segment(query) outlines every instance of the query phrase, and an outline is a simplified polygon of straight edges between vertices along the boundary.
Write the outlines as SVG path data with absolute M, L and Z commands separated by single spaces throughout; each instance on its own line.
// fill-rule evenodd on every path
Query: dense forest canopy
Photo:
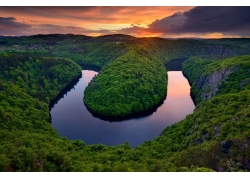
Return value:
M 250 123 L 250 58 L 249 39 L 232 39 L 198 40 L 185 39 L 171 40 L 159 38 L 137 38 L 125 35 L 113 35 L 94 37 L 67 34 L 63 35 L 53 34 L 51 35 L 39 35 L 19 37 L 1 37 L 0 42 L 0 158 L 0 171 L 7 171 L 250 171 L 250 150 L 248 146 L 250 139 L 249 127 Z M 94 112 L 107 116 L 124 116 L 149 109 L 159 103 L 166 94 L 167 88 L 167 75 L 164 67 L 169 62 L 178 59 L 186 59 L 182 65 L 183 71 L 192 86 L 191 90 L 197 106 L 193 114 L 188 116 L 180 122 L 165 128 L 161 135 L 152 141 L 147 141 L 134 150 L 126 143 L 116 146 L 106 146 L 101 144 L 87 145 L 81 140 L 70 140 L 60 137 L 50 124 L 49 103 L 64 87 L 81 74 L 81 68 L 87 65 L 99 68 L 100 72 L 91 82 L 86 89 L 84 99 L 88 107 Z
M 167 76 L 166 71 L 161 61 L 157 59 L 150 59 L 141 52 L 134 47 L 125 54 L 121 56 L 103 68 L 100 74 L 95 78 L 94 78 L 86 89 L 84 95 L 84 101 L 89 108 L 95 112 L 105 116 L 120 116 L 129 115 L 129 114 L 148 110 L 159 103 L 166 96 Z

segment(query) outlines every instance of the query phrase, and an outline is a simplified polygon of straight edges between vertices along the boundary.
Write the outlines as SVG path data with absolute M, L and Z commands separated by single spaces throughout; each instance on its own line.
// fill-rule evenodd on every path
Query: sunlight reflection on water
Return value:
M 86 70 L 82 70 L 82 77 L 76 85 L 65 95 L 58 102 L 50 111 L 52 124 L 55 129 L 59 132 L 60 136 L 65 136 L 70 139 L 82 139 L 88 144 L 100 144 L 111 145 L 124 144 L 126 141 L 129 142 L 130 146 L 134 148 L 139 145 L 148 140 L 152 140 L 160 135 L 160 134 L 164 128 L 185 118 L 189 114 L 193 113 L 195 106 L 190 96 L 190 87 L 187 80 L 183 75 L 181 71 L 168 71 L 168 88 L 167 97 L 162 105 L 151 115 L 139 118 L 134 118 L 124 121 L 114 122 L 104 121 L 98 118 L 92 116 L 92 114 L 88 111 L 83 102 L 83 95 L 84 89 L 97 72 Z

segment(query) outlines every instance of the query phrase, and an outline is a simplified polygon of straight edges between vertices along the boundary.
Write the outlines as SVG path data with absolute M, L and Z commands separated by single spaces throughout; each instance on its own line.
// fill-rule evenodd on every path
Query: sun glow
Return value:
M 217 17 L 218 22 L 223 22 L 218 28 L 213 16 L 208 21 L 205 16 L 206 12 L 203 13 L 204 7 L 195 7 L 187 6 L 183 7 L 179 6 L 175 7 L 160 6 L 130 6 L 132 7 L 124 6 L 95 6 L 89 7 L 85 6 L 71 7 L 64 6 L 66 7 L 46 6 L 48 7 L 0 7 L 0 35 L 10 35 L 19 36 L 23 35 L 44 34 L 58 33 L 61 34 L 77 34 L 93 36 L 112 34 L 125 34 L 137 37 L 151 37 L 174 38 L 226 38 L 249 37 L 249 31 L 246 29 L 249 28 L 248 21 L 242 22 L 240 28 L 234 27 L 230 25 L 241 20 L 242 17 L 228 18 L 227 22 L 222 19 L 219 12 L 216 17 Z M 211 10 L 216 13 L 216 8 L 212 7 L 207 7 L 205 11 Z M 235 17 L 229 12 L 224 11 L 224 15 Z M 239 11 L 234 10 L 235 14 Z M 195 13 L 199 13 L 197 17 Z

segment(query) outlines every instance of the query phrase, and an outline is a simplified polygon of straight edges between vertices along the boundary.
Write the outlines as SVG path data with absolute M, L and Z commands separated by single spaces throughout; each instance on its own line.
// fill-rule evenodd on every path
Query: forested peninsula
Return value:
M 67 35 L 53 34 L 16 37 L 0 37 L 0 160 L 0 171 L 143 171 L 250 171 L 250 150 L 249 146 L 250 136 L 249 126 L 250 122 L 250 52 L 249 39 L 226 39 L 208 40 L 148 38 L 137 38 L 122 34 L 93 37 L 78 35 Z M 166 96 L 167 88 L 167 72 L 165 68 L 169 62 L 178 59 L 184 59 L 182 66 L 183 72 L 191 84 L 191 91 L 197 106 L 193 114 L 188 116 L 183 120 L 167 128 L 156 138 L 132 149 L 127 142 L 121 145 L 113 146 L 108 146 L 100 144 L 88 145 L 83 140 L 70 140 L 60 137 L 57 132 L 50 124 L 49 104 L 64 87 L 81 74 L 81 69 L 86 65 L 98 68 L 100 72 L 89 84 L 84 93 L 84 102 L 90 110 L 103 116 L 121 117 L 148 110 L 159 103 Z

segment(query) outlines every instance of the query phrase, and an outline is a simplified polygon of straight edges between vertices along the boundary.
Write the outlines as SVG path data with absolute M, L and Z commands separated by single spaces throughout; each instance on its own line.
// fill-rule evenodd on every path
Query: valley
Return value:
M 185 39 L 170 40 L 161 38 L 138 38 L 120 34 L 95 37 L 67 34 L 69 35 L 53 34 L 49 35 L 40 35 L 16 37 L 1 37 L 0 42 L 0 158 L 0 171 L 149 171 L 249 171 L 250 153 L 249 145 L 250 105 L 250 58 L 249 39 L 238 41 L 234 39 L 201 40 Z M 170 67 L 176 70 L 181 70 L 190 83 L 192 96 L 196 106 L 193 113 L 188 115 L 180 121 L 168 124 L 156 138 L 145 140 L 142 144 L 131 147 L 128 142 L 119 145 L 89 144 L 81 140 L 70 140 L 65 137 L 61 137 L 50 122 L 51 118 L 50 111 L 55 105 L 52 101 L 59 102 L 60 98 L 54 98 L 62 91 L 70 92 L 65 87 L 81 75 L 83 68 L 87 66 L 96 68 L 100 71 L 91 81 L 82 94 L 84 99 L 80 99 L 92 113 L 105 118 L 122 119 L 130 119 L 131 115 L 140 114 L 160 104 L 166 97 L 168 90 L 169 75 L 166 74 L 172 60 L 174 63 Z M 140 126 L 133 131 L 141 131 Z

